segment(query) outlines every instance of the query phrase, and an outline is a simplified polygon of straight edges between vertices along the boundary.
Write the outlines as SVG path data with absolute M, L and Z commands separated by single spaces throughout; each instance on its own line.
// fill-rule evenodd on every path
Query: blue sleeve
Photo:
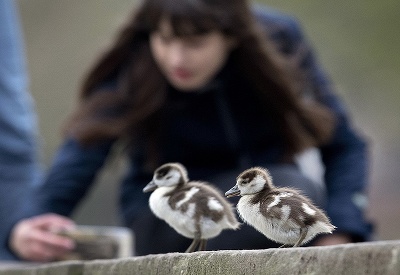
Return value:
M 59 149 L 48 172 L 47 176 L 43 184 L 38 191 L 39 213 L 53 212 L 63 215 L 69 216 L 76 206 L 83 198 L 91 186 L 100 169 L 104 164 L 112 145 L 112 141 L 97 143 L 93 145 L 83 146 L 73 139 L 67 139 L 63 145 Z
M 17 10 L 13 1 L 0 1 L 0 182 L 31 183 L 37 179 L 38 157 L 38 132 L 37 119 L 32 98 L 29 93 L 28 84 L 28 75 L 26 70 L 25 53 L 20 25 Z
M 328 200 L 327 212 L 338 231 L 351 233 L 356 240 L 363 241 L 368 239 L 371 232 L 371 225 L 365 220 L 364 213 L 367 200 L 365 193 L 367 184 L 368 166 L 368 158 L 367 145 L 364 139 L 359 136 L 350 126 L 346 116 L 341 115 L 339 119 L 333 139 L 331 143 L 321 148 L 322 158 L 326 167 L 325 174 L 325 180 L 327 184 Z
M 29 92 L 25 50 L 16 2 L 11 0 L 0 0 L 0 7 L 0 223 L 0 260 L 14 260 L 15 256 L 8 250 L 8 237 L 11 229 L 16 222 L 25 216 L 31 205 L 29 198 L 32 191 L 40 176 L 40 170 L 38 154 L 38 135 L 37 120 L 33 102 Z
M 343 103 L 335 93 L 329 78 L 317 62 L 314 52 L 304 37 L 297 21 L 289 16 L 277 12 L 258 8 L 256 14 L 262 24 L 266 29 L 268 34 L 277 44 L 281 52 L 287 55 L 297 55 L 299 65 L 307 74 L 312 83 L 311 89 L 307 92 L 310 96 L 331 109 L 335 113 L 337 121 L 333 137 L 330 143 L 320 148 L 325 168 L 325 178 L 328 194 L 328 199 L 326 211 L 332 222 L 337 228 L 337 232 L 343 232 L 351 234 L 355 241 L 363 241 L 369 238 L 372 230 L 370 224 L 366 221 L 364 216 L 366 201 L 365 191 L 367 186 L 368 164 L 368 154 L 366 141 L 353 127 L 346 109 Z
M 368 164 L 369 160 L 368 149 L 366 140 L 354 127 L 345 105 L 335 92 L 330 80 L 316 60 L 314 53 L 304 40 L 299 29 L 293 28 L 291 29 L 299 34 L 292 35 L 300 40 L 297 47 L 299 50 L 303 51 L 303 58 L 299 64 L 307 72 L 312 83 L 311 92 L 311 96 L 334 112 L 336 117 L 336 124 L 333 136 L 330 143 L 320 148 L 322 158 L 325 168 L 325 178 L 328 194 L 328 199 L 326 211 L 332 222 L 337 228 L 337 232 L 344 232 L 352 235 L 354 241 L 364 241 L 369 239 L 371 234 L 372 229 L 370 224 L 364 217 L 367 199 L 365 194 L 368 183 Z

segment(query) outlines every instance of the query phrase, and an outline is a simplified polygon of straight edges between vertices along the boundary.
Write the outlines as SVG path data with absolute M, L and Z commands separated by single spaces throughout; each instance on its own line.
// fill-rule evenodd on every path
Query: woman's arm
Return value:
M 39 213 L 44 213 L 51 212 L 66 216 L 69 216 L 76 206 L 86 194 L 93 182 L 95 177 L 104 163 L 112 146 L 113 141 L 105 141 L 90 145 L 84 146 L 79 144 L 76 140 L 69 138 L 65 142 L 58 150 L 45 180 L 38 190 L 38 208 Z
M 325 169 L 325 181 L 327 186 L 328 198 L 327 212 L 333 223 L 337 228 L 336 233 L 342 237 L 340 243 L 347 240 L 358 241 L 368 240 L 371 230 L 371 225 L 365 220 L 364 213 L 366 205 L 365 190 L 367 186 L 368 160 L 367 144 L 364 138 L 359 135 L 352 125 L 344 104 L 336 94 L 327 75 L 316 60 L 314 52 L 304 37 L 297 21 L 290 17 L 275 11 L 257 9 L 256 14 L 272 39 L 276 41 L 281 52 L 289 56 L 296 56 L 299 66 L 307 75 L 311 83 L 310 90 L 304 94 L 326 106 L 335 113 L 337 122 L 332 139 L 328 144 L 320 148 Z

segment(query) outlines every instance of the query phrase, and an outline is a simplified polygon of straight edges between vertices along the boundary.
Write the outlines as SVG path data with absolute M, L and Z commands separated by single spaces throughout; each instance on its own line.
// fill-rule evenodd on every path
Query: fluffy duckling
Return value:
M 271 177 L 267 169 L 259 167 L 255 167 L 244 171 L 237 177 L 237 181 L 235 186 L 225 193 L 226 197 L 241 196 L 237 206 L 237 210 L 241 218 L 247 223 L 252 226 L 268 238 L 276 242 L 284 244 L 281 247 L 293 245 L 295 247 L 302 245 L 308 242 L 318 234 L 323 233 L 331 233 L 336 228 L 330 222 L 326 215 L 319 209 L 307 198 L 294 189 L 288 188 L 278 188 L 273 185 Z
M 167 163 L 156 169 L 154 173 L 153 180 L 144 187 L 143 192 L 148 192 L 153 191 L 149 199 L 149 204 L 150 208 L 155 215 L 166 222 L 179 233 L 184 236 L 194 240 L 185 252 L 194 252 L 198 246 L 198 250 L 205 250 L 208 239 L 216 237 L 225 229 L 237 229 L 240 224 L 236 218 L 231 204 L 214 188 L 204 182 L 194 181 L 189 181 L 186 168 L 181 163 Z

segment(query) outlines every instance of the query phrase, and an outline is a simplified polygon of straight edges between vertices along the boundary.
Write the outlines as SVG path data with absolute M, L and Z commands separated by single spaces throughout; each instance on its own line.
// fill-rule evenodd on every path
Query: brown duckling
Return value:
M 156 169 L 154 173 L 153 180 L 142 190 L 145 192 L 153 191 L 149 199 L 149 204 L 150 208 L 155 215 L 166 222 L 180 234 L 194 240 L 185 252 L 194 252 L 198 246 L 198 250 L 205 250 L 208 239 L 216 237 L 225 229 L 237 229 L 240 224 L 237 220 L 231 204 L 227 200 L 218 190 L 206 182 L 194 181 L 189 181 L 186 168 L 181 163 L 167 163 Z
M 297 190 L 290 188 L 278 188 L 273 185 L 271 177 L 268 170 L 260 167 L 255 167 L 246 170 L 239 175 L 235 186 L 225 193 L 226 197 L 241 196 L 237 206 L 237 210 L 241 218 L 247 223 L 252 226 L 268 238 L 285 246 L 291 246 L 295 247 L 300 246 L 310 241 L 317 235 L 321 233 L 331 233 L 336 228 L 331 223 L 323 211 L 318 208 L 306 197 L 300 194 Z

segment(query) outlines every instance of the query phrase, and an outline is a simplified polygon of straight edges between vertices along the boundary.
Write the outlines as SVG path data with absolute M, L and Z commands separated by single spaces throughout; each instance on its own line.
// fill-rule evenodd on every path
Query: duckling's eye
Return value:
M 167 174 L 165 173 L 157 173 L 155 177 L 155 178 L 160 180 L 161 179 Z
M 165 178 L 168 179 L 172 178 L 172 176 L 170 175 Z
M 246 178 L 247 179 L 242 179 L 241 184 L 244 185 L 248 184 L 249 180 Z

